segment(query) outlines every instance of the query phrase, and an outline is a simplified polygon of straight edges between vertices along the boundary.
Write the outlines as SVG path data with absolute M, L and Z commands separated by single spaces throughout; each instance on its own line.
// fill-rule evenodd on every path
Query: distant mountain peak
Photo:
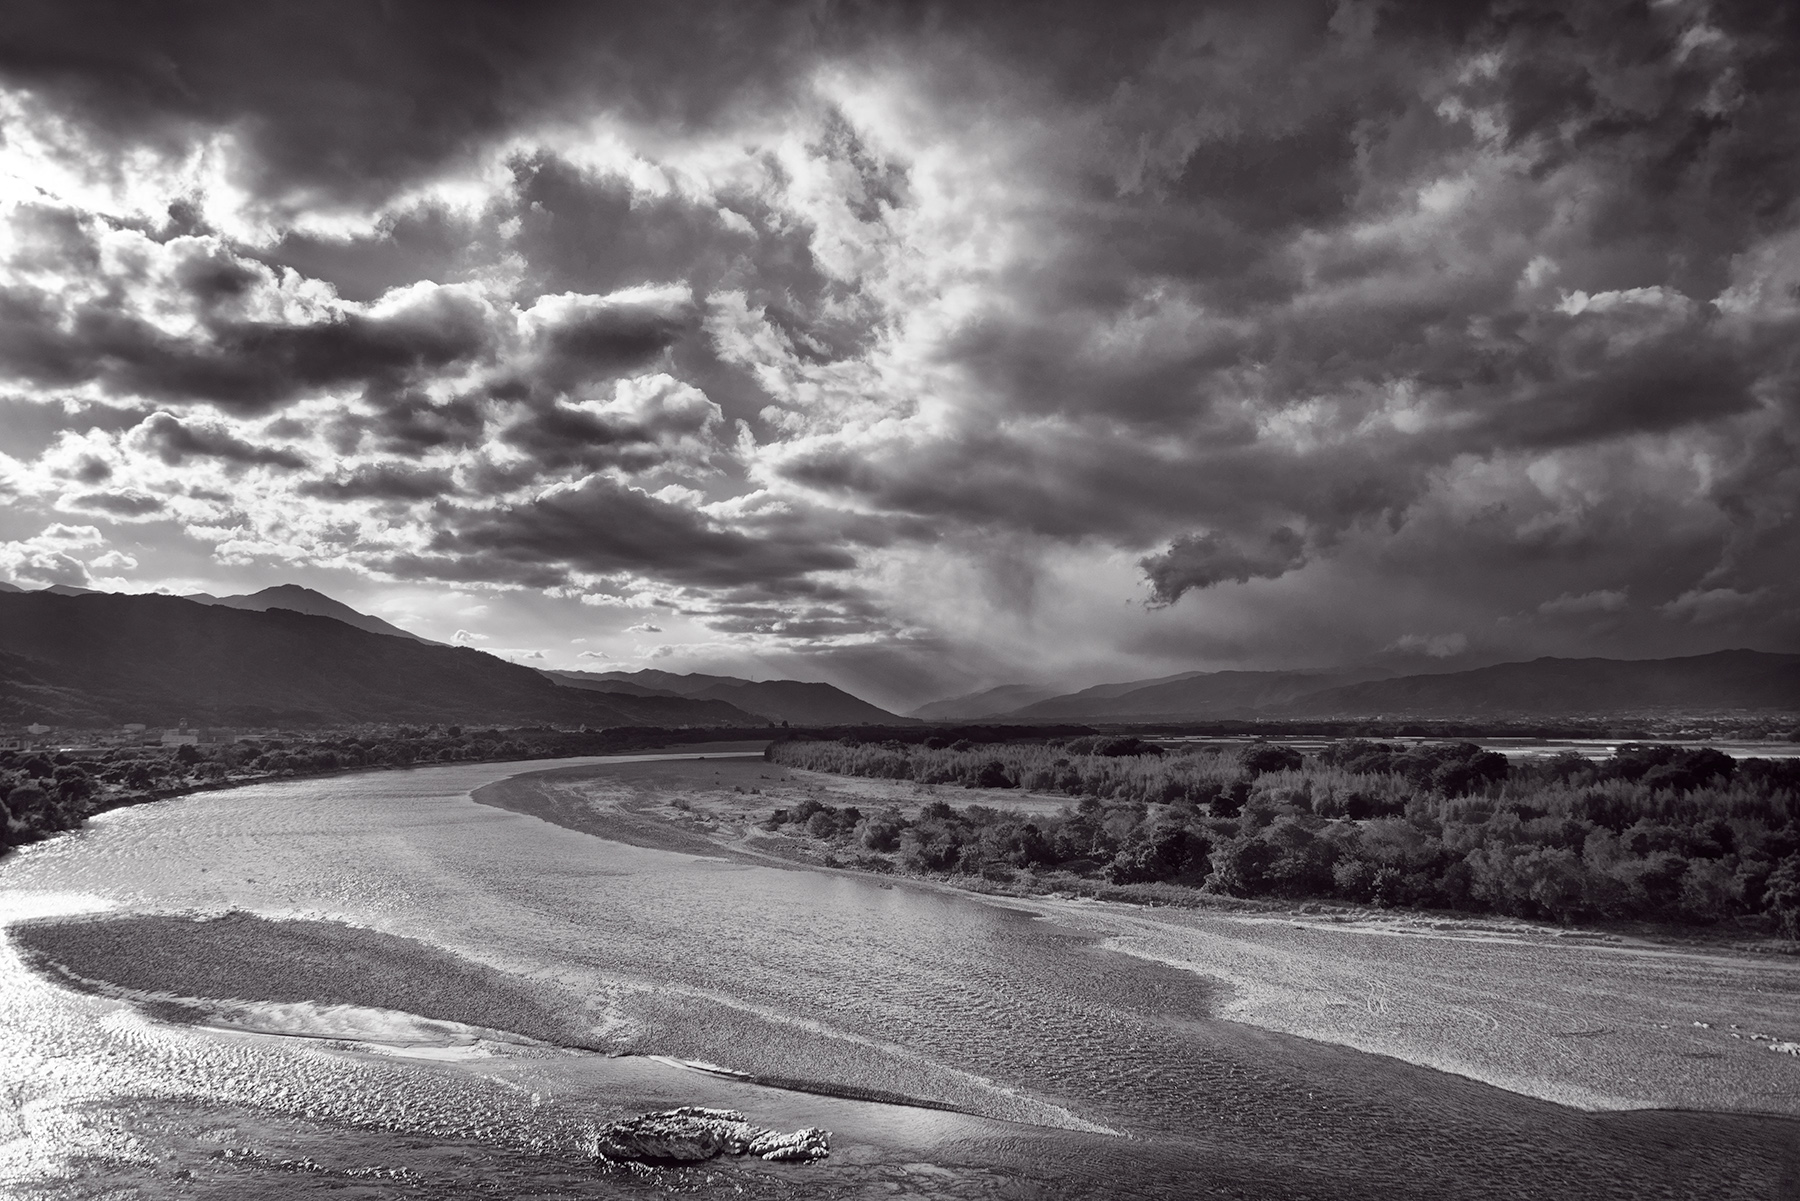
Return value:
M 376 617 L 361 612 L 316 590 L 292 583 L 285 583 L 267 587 L 253 593 L 219 597 L 204 593 L 191 594 L 183 598 L 202 604 L 252 611 L 281 609 L 330 618 L 369 632 L 408 639 L 433 645 L 441 645 Z
M 188 718 L 202 725 L 333 726 L 395 723 L 762 727 L 766 722 L 718 699 L 612 697 L 555 684 L 537 672 L 477 650 L 400 637 L 299 610 L 290 590 L 266 606 L 201 603 L 163 595 L 100 594 L 70 597 L 35 593 L 0 593 L 0 723 L 96 726 L 132 722 L 163 725 Z

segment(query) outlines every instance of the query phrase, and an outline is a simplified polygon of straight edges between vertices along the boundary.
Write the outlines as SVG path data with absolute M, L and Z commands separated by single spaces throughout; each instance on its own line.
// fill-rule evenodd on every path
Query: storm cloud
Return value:
M 1012 6 L 696 4 L 669 12 L 569 4 L 15 4 L 0 19 L 5 239 L 0 242 L 0 484 L 16 512 L 8 561 L 35 578 L 139 588 L 214 585 L 195 561 L 238 572 L 337 571 L 368 585 L 490 598 L 496 645 L 528 646 L 527 618 L 586 633 L 551 656 L 764 656 L 927 692 L 1062 672 L 1098 679 L 1206 666 L 1306 666 L 1394 652 L 1462 662 L 1544 653 L 1650 654 L 1800 643 L 1795 497 L 1800 491 L 1800 17 L 1784 5 L 1693 1 L 1401 5 L 1341 2 Z

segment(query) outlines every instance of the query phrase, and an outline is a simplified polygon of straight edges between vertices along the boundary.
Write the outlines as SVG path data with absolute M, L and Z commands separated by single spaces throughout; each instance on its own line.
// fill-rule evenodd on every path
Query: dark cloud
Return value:
M 854 558 L 838 548 L 757 538 L 715 525 L 697 512 L 594 476 L 575 488 L 554 493 L 520 507 L 495 510 L 440 508 L 437 519 L 442 527 L 430 549 L 461 563 L 459 570 L 480 573 L 476 578 L 526 582 L 562 580 L 570 569 L 597 574 L 630 572 L 669 582 L 716 589 L 755 582 L 776 586 L 814 572 L 853 568 Z
M 534 349 L 538 352 L 527 377 L 518 381 L 519 388 L 554 395 L 593 381 L 612 378 L 646 368 L 697 323 L 692 299 L 683 290 L 679 293 L 654 293 L 638 298 L 627 293 L 625 298 L 566 294 L 541 298 L 532 311 L 550 310 L 536 330 Z
M 351 385 L 396 392 L 410 379 L 478 358 L 491 348 L 493 337 L 486 308 L 466 295 L 435 289 L 377 315 L 345 313 L 332 320 L 296 324 L 228 319 L 210 322 L 205 340 L 173 336 L 125 308 L 117 294 L 76 304 L 66 316 L 48 292 L 12 286 L 0 292 L 0 373 L 54 387 L 96 382 L 115 396 L 178 403 L 204 401 L 239 412 L 258 413 L 325 388 Z
M 250 264 L 240 260 L 220 246 L 212 246 L 206 254 L 189 256 L 182 261 L 176 271 L 176 283 L 205 310 L 213 310 L 241 300 L 265 282 L 266 276 Z
M 64 498 L 63 506 L 71 509 L 96 512 L 127 519 L 143 518 L 162 513 L 166 508 L 166 502 L 161 498 L 138 492 L 96 492 L 75 494 Z
M 291 470 L 299 470 L 309 465 L 305 457 L 285 447 L 255 445 L 219 427 L 200 422 L 185 422 L 167 412 L 155 412 L 138 427 L 133 436 L 167 466 L 179 466 L 190 457 L 211 458 L 242 465 L 266 465 Z
M 531 412 L 499 432 L 500 441 L 530 454 L 532 471 L 555 471 L 573 468 L 596 470 L 606 466 L 618 466 L 633 472 L 645 471 L 667 460 L 669 454 L 657 445 L 657 431 L 626 420 L 611 420 L 587 410 L 557 404 L 543 410 Z
M 303 495 L 341 502 L 360 500 L 399 501 L 418 501 L 435 499 L 458 490 L 452 473 L 441 469 L 427 469 L 385 463 L 364 466 L 326 478 L 304 481 L 296 490 Z
M 247 183 L 262 194 L 296 203 L 321 193 L 342 201 L 372 201 L 488 140 L 536 120 L 610 108 L 643 122 L 678 129 L 715 120 L 738 104 L 768 102 L 804 76 L 794 68 L 810 52 L 812 15 L 806 8 L 755 2 L 698 4 L 670 10 L 540 0 L 504 6 L 473 0 L 405 0 L 373 6 L 352 0 L 292 0 L 252 6 L 214 0 L 148 7 L 114 0 L 23 0 L 0 15 L 0 73 L 52 98 L 91 127 L 117 137 L 183 144 L 198 130 L 233 127 L 249 152 Z
M 1243 583 L 1253 579 L 1275 579 L 1305 564 L 1304 536 L 1283 526 L 1260 542 L 1243 543 L 1217 533 L 1191 534 L 1175 540 L 1164 553 L 1148 556 L 1139 563 L 1152 586 L 1151 605 L 1172 605 L 1187 591 L 1229 581 Z
M 459 448 L 480 444 L 485 426 L 483 407 L 478 398 L 463 396 L 441 401 L 416 390 L 409 390 L 383 397 L 373 413 L 359 412 L 345 413 L 334 419 L 327 433 L 341 454 L 350 454 L 362 446 L 366 438 L 375 450 L 395 454 L 417 454 L 442 447 Z
M 1181 456 L 1146 454 L 1146 438 L 1097 416 L 1091 421 L 1031 430 L 958 429 L 896 449 L 825 445 L 782 461 L 787 477 L 914 520 L 887 522 L 890 535 L 930 542 L 947 527 L 998 527 L 1071 542 L 1098 535 L 1138 545 L 1176 536 L 1170 527 L 1193 526 L 1202 514 L 1215 525 L 1257 532 L 1291 520 L 1309 526 L 1321 540 L 1365 518 L 1398 519 L 1427 487 L 1434 457 L 1399 440 L 1381 449 L 1358 442 L 1305 451 L 1256 439 L 1229 422 L 1199 426 Z

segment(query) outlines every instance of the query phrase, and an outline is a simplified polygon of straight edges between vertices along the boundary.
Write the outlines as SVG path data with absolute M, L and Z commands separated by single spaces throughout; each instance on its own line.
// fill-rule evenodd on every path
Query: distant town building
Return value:
M 162 746 L 175 747 L 185 745 L 197 745 L 201 740 L 201 732 L 193 729 L 177 729 L 165 731 L 161 736 L 160 741 Z
M 142 734 L 147 728 L 146 723 L 125 723 L 120 727 L 124 732 L 132 734 Z
M 37 723 L 32 723 L 26 727 L 27 732 L 34 736 L 41 736 L 50 732 L 53 727 Z

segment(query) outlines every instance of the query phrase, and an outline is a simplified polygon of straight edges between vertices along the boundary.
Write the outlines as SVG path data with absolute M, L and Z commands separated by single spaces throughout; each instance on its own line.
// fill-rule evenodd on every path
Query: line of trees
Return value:
M 1029 818 L 1000 807 L 931 802 L 913 819 L 892 808 L 869 814 L 809 802 L 773 823 L 882 857 L 904 870 L 1012 879 L 1022 873 L 1069 873 L 1124 884 L 1162 881 L 1240 897 L 1303 898 L 1500 913 L 1561 922 L 1627 918 L 1705 924 L 1737 920 L 1800 938 L 1800 760 L 1734 759 L 1712 749 L 1627 745 L 1602 762 L 1570 755 L 1512 763 L 1469 742 L 1408 746 L 1351 739 L 1309 755 L 1275 744 L 1188 749 L 1174 754 L 1134 739 L 1093 737 L 1062 742 L 996 745 L 784 740 L 769 747 L 768 758 L 791 767 L 970 788 L 1020 788 L 1072 798 L 1059 815 Z

